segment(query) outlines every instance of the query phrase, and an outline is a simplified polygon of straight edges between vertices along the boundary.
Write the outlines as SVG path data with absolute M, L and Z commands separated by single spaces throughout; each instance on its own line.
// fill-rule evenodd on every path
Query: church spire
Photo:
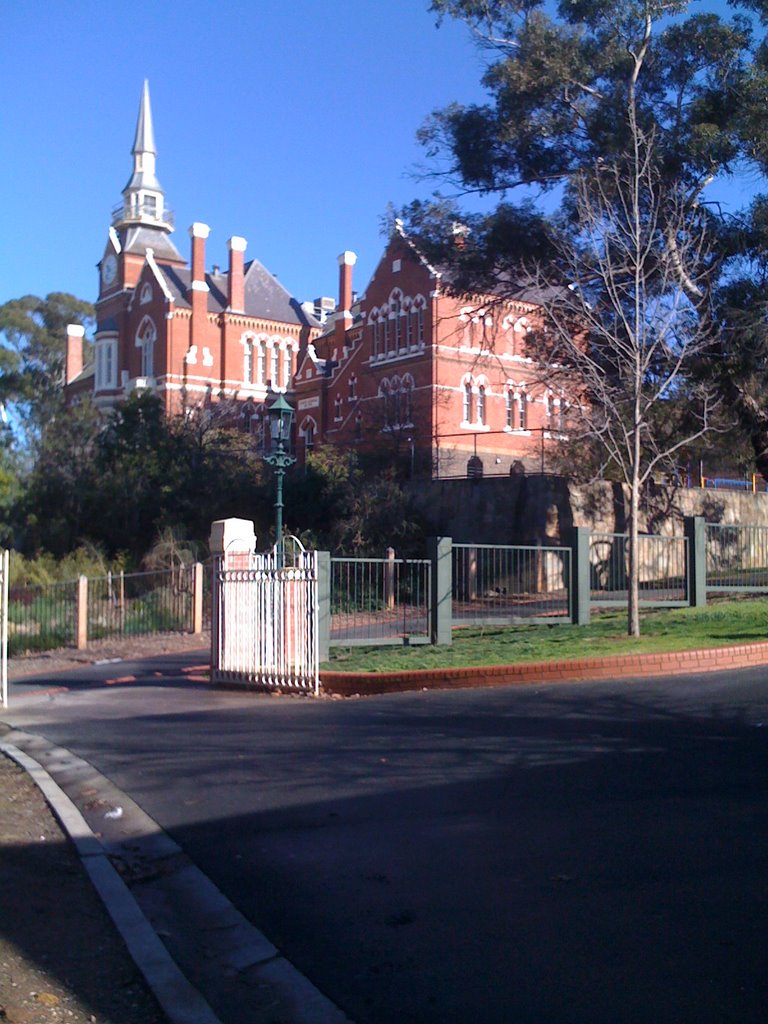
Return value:
M 148 81 L 144 80 L 132 150 L 133 160 L 133 173 L 123 192 L 123 201 L 113 212 L 113 226 L 117 228 L 133 225 L 146 225 L 166 231 L 173 231 L 173 218 L 170 210 L 165 207 L 164 193 L 155 173 L 156 153 Z
M 143 86 L 134 142 L 132 152 L 135 158 L 138 154 L 149 153 L 156 155 L 150 101 L 148 80 L 144 79 Z

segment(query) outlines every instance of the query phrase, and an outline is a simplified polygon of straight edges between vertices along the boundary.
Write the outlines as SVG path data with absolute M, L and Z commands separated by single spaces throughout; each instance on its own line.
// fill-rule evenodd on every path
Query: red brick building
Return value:
M 82 368 L 82 328 L 71 328 L 67 354 L 67 389 L 70 396 L 89 390 L 100 407 L 114 406 L 135 389 L 158 393 L 170 414 L 202 403 L 236 400 L 250 426 L 258 422 L 273 391 L 285 391 L 296 410 L 297 453 L 300 459 L 317 443 L 374 451 L 436 476 L 480 475 L 542 466 L 547 448 L 564 427 L 567 410 L 566 398 L 541 384 L 541 368 L 526 354 L 526 337 L 537 321 L 537 296 L 529 293 L 503 305 L 483 298 L 458 300 L 447 293 L 443 272 L 427 262 L 398 225 L 362 295 L 352 293 L 354 252 L 339 256 L 339 302 L 323 298 L 302 306 L 255 259 L 245 263 L 245 239 L 230 237 L 227 270 L 205 268 L 206 224 L 192 224 L 190 262 L 180 254 L 172 239 L 174 222 L 155 172 L 156 155 L 148 89 L 145 82 L 133 146 L 133 171 L 114 214 L 101 262 L 93 365 Z
M 568 408 L 565 397 L 542 384 L 541 368 L 526 353 L 526 338 L 535 325 L 540 307 L 530 293 L 502 304 L 488 297 L 458 300 L 446 292 L 441 271 L 430 265 L 398 225 L 363 295 L 354 297 L 352 287 L 353 252 L 340 255 L 339 304 L 332 323 L 302 354 L 294 382 L 299 450 L 321 442 L 342 446 L 375 447 L 440 477 L 507 473 L 514 467 L 539 468 L 552 442 L 564 429 Z
M 235 235 L 228 240 L 229 264 L 225 270 L 205 269 L 205 246 L 210 228 L 199 222 L 190 227 L 191 250 L 189 263 L 182 257 L 172 239 L 174 220 L 155 172 L 156 154 L 147 82 L 143 89 L 133 148 L 133 172 L 113 213 L 106 246 L 99 264 L 99 290 L 93 363 L 82 368 L 82 330 L 70 328 L 67 353 L 67 387 L 70 397 L 88 390 L 99 407 L 113 406 L 135 390 L 149 390 L 160 396 L 170 414 L 206 402 L 234 399 L 254 410 L 271 392 L 290 390 L 299 352 L 320 331 L 320 323 L 257 260 L 245 261 L 246 240 Z

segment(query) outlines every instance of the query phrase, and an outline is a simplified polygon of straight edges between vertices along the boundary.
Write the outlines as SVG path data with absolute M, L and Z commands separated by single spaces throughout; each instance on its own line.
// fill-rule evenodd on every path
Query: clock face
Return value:
M 110 285 L 115 280 L 117 273 L 117 261 L 114 255 L 112 253 L 104 259 L 102 266 L 102 279 L 105 285 Z

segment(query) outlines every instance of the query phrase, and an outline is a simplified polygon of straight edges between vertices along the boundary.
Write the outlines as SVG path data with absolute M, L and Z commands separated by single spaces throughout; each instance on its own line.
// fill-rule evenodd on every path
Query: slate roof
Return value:
M 147 248 L 152 248 L 156 259 L 165 259 L 183 262 L 183 258 L 178 251 L 166 231 L 149 226 L 139 225 L 120 229 L 118 233 L 123 250 L 128 253 L 145 255 Z
M 315 327 L 320 325 L 318 321 L 304 310 L 301 305 L 255 258 L 245 266 L 244 281 L 244 313 L 249 316 L 284 323 Z M 175 267 L 158 264 L 158 268 L 164 276 L 176 305 L 189 308 L 191 304 L 188 297 L 188 291 L 191 279 L 190 267 Z M 205 279 L 209 287 L 207 308 L 209 312 L 221 312 L 228 308 L 228 273 L 206 274 Z

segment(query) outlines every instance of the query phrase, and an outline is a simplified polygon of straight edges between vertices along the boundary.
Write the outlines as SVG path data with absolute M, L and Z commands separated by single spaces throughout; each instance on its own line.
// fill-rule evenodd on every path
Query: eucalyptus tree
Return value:
M 529 0 L 434 0 L 433 11 L 466 20 L 486 53 L 486 104 L 453 105 L 433 114 L 420 133 L 443 191 L 434 202 L 412 204 L 405 217 L 430 255 L 451 265 L 451 286 L 463 293 L 491 292 L 504 300 L 535 274 L 552 286 L 544 309 L 549 333 L 539 340 L 539 355 L 559 364 L 580 396 L 581 425 L 630 487 L 629 631 L 637 633 L 637 537 L 640 497 L 645 483 L 666 458 L 711 427 L 715 400 L 700 371 L 722 362 L 721 318 L 714 311 L 715 289 L 733 234 L 708 201 L 710 185 L 756 160 L 754 112 L 762 94 L 751 18 L 742 13 L 727 20 L 714 12 L 690 13 L 688 3 L 657 0 L 575 0 L 550 8 Z M 683 398 L 693 408 L 693 426 L 684 434 L 670 437 L 663 408 Z M 498 199 L 491 212 L 467 214 L 457 201 L 477 192 Z M 452 240 L 456 220 L 463 221 L 461 246 Z

